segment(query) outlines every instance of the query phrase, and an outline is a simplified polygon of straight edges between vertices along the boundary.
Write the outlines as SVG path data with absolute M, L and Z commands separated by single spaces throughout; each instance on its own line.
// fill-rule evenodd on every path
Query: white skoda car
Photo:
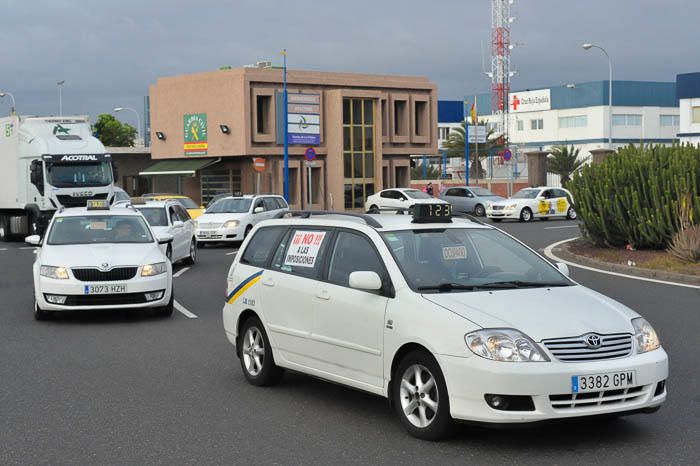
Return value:
M 279 381 L 284 367 L 389 398 L 402 424 L 415 436 L 431 440 L 445 436 L 454 420 L 494 423 L 521 423 L 608 414 L 653 413 L 665 401 L 668 359 L 651 324 L 628 307 L 570 280 L 566 266 L 554 266 L 527 246 L 496 228 L 462 219 L 451 219 L 449 205 L 415 206 L 413 216 L 390 214 L 344 214 L 314 215 L 263 222 L 254 229 L 230 267 L 223 319 L 225 334 L 236 349 L 244 376 L 254 385 L 270 385 Z
M 34 314 L 37 320 L 47 319 L 53 311 L 110 309 L 119 308 L 154 308 L 160 315 L 169 316 L 173 312 L 172 266 L 158 243 L 166 244 L 172 242 L 172 235 L 163 234 L 157 239 L 142 214 L 131 208 L 110 209 L 106 201 L 90 201 L 87 208 L 71 208 L 58 211 L 54 216 L 43 239 L 36 235 L 25 238 L 28 243 L 39 246 L 33 267 L 35 302 Z

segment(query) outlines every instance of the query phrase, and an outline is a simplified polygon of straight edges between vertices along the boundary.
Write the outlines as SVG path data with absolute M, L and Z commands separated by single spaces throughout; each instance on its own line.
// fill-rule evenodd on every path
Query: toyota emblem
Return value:
M 599 335 L 594 334 L 590 334 L 586 336 L 585 336 L 584 340 L 587 346 L 592 349 L 596 349 L 600 348 L 601 344 L 601 339 Z

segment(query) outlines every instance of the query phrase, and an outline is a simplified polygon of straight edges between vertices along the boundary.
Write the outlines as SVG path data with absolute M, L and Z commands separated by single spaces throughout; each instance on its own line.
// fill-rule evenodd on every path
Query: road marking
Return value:
M 545 227 L 544 230 L 550 229 L 554 229 L 573 228 L 577 228 L 580 226 L 576 225 L 568 225 L 564 226 Z
M 6 248 L 0 248 L 0 251 L 5 251 L 8 249 Z
M 233 251 L 225 254 L 228 256 L 232 255 L 237 254 L 238 250 Z
M 189 269 L 189 267 L 185 267 L 183 268 L 177 272 L 173 274 L 174 279 L 175 278 L 180 276 Z
M 557 262 L 561 262 L 568 265 L 586 270 L 620 277 L 655 283 L 674 286 L 696 289 L 700 289 L 699 285 L 686 284 L 650 278 L 642 277 L 605 270 L 574 263 L 560 258 L 552 252 L 553 248 L 565 243 L 578 239 L 580 237 L 574 237 L 551 244 L 544 249 L 545 256 Z
M 173 304 L 174 304 L 175 309 L 187 317 L 191 319 L 197 318 L 198 316 L 188 310 L 177 301 L 175 300 Z
M 22 250 L 26 250 L 35 249 L 37 248 L 33 246 L 31 247 L 21 247 L 18 249 Z

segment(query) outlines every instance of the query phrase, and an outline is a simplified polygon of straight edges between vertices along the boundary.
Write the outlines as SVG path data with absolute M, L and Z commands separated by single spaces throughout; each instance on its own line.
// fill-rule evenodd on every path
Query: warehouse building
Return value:
M 680 99 L 680 128 L 678 136 L 681 142 L 685 143 L 700 144 L 700 72 L 679 74 L 676 82 L 678 99 Z

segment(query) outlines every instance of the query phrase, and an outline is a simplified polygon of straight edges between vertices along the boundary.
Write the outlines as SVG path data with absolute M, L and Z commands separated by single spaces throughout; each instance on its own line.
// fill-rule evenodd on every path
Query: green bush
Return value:
M 582 223 L 581 227 L 583 235 L 599 246 L 619 247 L 629 244 L 637 248 L 667 248 L 675 233 L 681 229 L 681 222 L 678 215 L 681 199 L 691 199 L 692 218 L 700 219 L 700 148 L 689 145 L 675 145 L 671 147 L 657 146 L 629 146 L 608 157 L 602 164 L 588 165 L 575 175 L 569 186 L 574 197 L 576 210 Z

